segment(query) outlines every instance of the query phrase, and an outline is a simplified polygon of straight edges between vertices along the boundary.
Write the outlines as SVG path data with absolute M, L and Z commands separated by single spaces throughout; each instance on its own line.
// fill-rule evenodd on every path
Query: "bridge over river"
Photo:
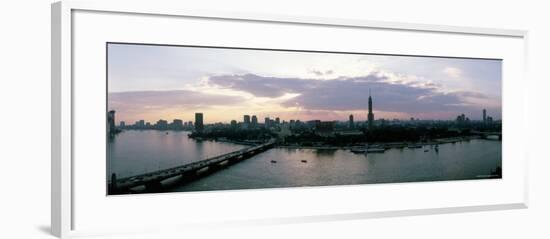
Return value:
M 140 191 L 149 191 L 147 192 L 163 191 L 168 185 L 167 181 L 175 181 L 176 178 L 185 183 L 207 175 L 265 151 L 271 148 L 275 145 L 275 139 L 268 142 L 225 154 L 183 165 L 157 171 L 129 177 L 117 179 L 116 174 L 112 174 L 108 184 L 109 195 L 115 194 L 128 193 Z

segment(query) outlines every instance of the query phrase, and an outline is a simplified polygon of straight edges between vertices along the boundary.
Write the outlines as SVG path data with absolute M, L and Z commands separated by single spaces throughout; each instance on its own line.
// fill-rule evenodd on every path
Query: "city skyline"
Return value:
M 196 111 L 204 113 L 204 124 L 220 122 L 228 123 L 232 120 L 240 121 L 244 115 L 257 116 L 258 120 L 268 117 L 288 121 L 292 119 L 307 120 L 331 120 L 346 121 L 351 114 L 356 122 L 368 120 L 368 90 L 372 89 L 374 119 L 396 119 L 453 120 L 457 115 L 466 114 L 471 120 L 482 120 L 483 109 L 497 121 L 501 118 L 501 60 L 418 57 L 275 51 L 139 45 L 109 44 L 108 103 L 109 110 L 117 110 L 117 120 L 129 123 L 141 120 L 155 122 L 160 119 L 194 121 Z

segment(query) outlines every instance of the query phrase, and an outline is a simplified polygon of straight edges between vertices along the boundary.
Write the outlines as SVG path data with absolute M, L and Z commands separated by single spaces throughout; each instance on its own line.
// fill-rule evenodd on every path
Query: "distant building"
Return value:
M 195 113 L 195 122 L 194 124 L 196 133 L 197 132 L 203 132 L 204 128 L 203 117 L 203 113 Z M 191 124 L 193 123 L 191 122 L 190 122 Z
M 251 119 L 251 128 L 255 128 L 253 129 L 257 128 L 258 124 L 258 120 L 256 115 L 253 115 Z
M 317 125 L 318 124 L 322 121 L 320 120 L 311 120 L 306 122 L 306 126 L 309 128 L 311 128 L 315 129 Z
M 237 128 L 237 121 L 235 120 L 231 120 L 230 125 L 232 126 L 230 127 L 234 129 Z
M 125 128 L 126 124 L 125 125 L 125 121 L 120 121 L 119 125 L 121 129 L 122 128 Z
M 171 129 L 178 130 L 182 130 L 184 126 L 183 123 L 183 121 L 179 119 L 174 119 L 171 126 L 173 128 Z
M 251 120 L 250 115 L 244 115 L 243 118 L 243 129 L 247 129 L 250 128 Z
M 269 117 L 265 117 L 264 126 L 264 127 L 268 129 L 269 128 L 271 127 L 270 122 L 270 118 Z
M 487 122 L 486 108 L 485 110 L 484 108 L 482 112 L 483 116 L 482 115 L 483 119 L 483 123 L 486 124 Z
M 159 119 L 155 125 L 155 128 L 160 130 L 164 130 L 168 129 L 168 121 L 160 119 L 160 121 Z
M 462 114 L 458 116 L 457 115 L 456 122 L 458 125 L 462 125 L 466 124 L 470 122 L 470 119 L 463 114 Z
M 114 134 L 115 130 L 115 112 L 116 111 L 112 110 L 108 112 L 107 116 L 108 130 L 108 134 Z
M 279 125 L 280 123 L 280 118 L 278 117 L 276 117 L 275 122 L 276 125 Z
M 143 120 L 139 120 L 137 123 L 138 128 L 143 129 L 145 126 L 145 121 Z
M 315 133 L 321 136 L 325 136 L 325 137 L 334 135 L 334 127 L 336 122 L 334 121 L 315 121 Z
M 349 128 L 353 128 L 355 127 L 354 122 L 354 118 L 353 114 L 350 114 L 349 117 L 348 126 Z
M 374 121 L 374 115 L 372 109 L 372 99 L 370 91 L 370 88 L 369 90 L 368 107 L 368 129 L 371 130 L 373 129 Z

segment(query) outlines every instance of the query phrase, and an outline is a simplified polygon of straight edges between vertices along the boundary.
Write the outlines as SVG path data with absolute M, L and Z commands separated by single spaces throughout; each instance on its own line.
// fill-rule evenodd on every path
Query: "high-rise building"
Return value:
M 237 126 L 237 121 L 235 120 L 231 120 L 230 124 L 232 128 L 236 128 Z
M 125 121 L 120 121 L 119 127 L 120 126 L 122 128 L 123 128 L 127 125 L 125 125 Z
M 195 113 L 195 122 L 194 124 L 196 133 L 197 132 L 202 132 L 204 130 L 203 117 L 203 113 Z
M 486 124 L 487 122 L 487 120 L 486 109 L 483 109 L 483 123 Z
M 116 111 L 112 110 L 108 112 L 107 116 L 108 128 L 108 132 L 109 134 L 113 134 L 115 131 L 115 112 Z
M 349 116 L 349 120 L 348 124 L 349 128 L 354 128 L 354 118 L 353 114 L 350 114 Z
M 257 116 L 255 115 L 253 115 L 251 121 L 251 128 L 257 128 L 258 122 Z
M 140 120 L 136 123 L 138 124 L 138 128 L 142 129 L 143 128 L 145 127 L 145 121 L 144 120 Z
M 269 117 L 265 117 L 265 119 L 264 124 L 265 128 L 270 128 L 271 127 L 270 122 L 270 118 Z
M 245 129 L 249 129 L 250 127 L 251 122 L 250 117 L 250 115 L 244 115 L 243 118 L 243 123 L 242 128 Z
M 370 88 L 369 90 L 368 107 L 368 130 L 373 129 L 374 119 L 374 115 L 372 111 L 372 99 L 370 91 Z
M 168 121 L 160 119 L 160 121 L 159 119 L 155 125 L 156 130 L 157 129 L 164 130 L 168 128 Z
M 275 124 L 279 125 L 280 123 L 280 118 L 278 117 L 276 117 L 275 122 Z
M 172 129 L 177 130 L 182 130 L 184 126 L 183 123 L 183 121 L 179 119 L 174 119 L 171 126 L 172 126 Z

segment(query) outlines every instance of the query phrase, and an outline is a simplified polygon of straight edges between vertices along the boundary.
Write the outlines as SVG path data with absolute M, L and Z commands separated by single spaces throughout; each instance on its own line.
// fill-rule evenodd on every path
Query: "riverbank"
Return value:
M 426 146 L 454 143 L 476 139 L 481 139 L 481 136 L 466 136 L 462 137 L 458 137 L 446 138 L 437 139 L 425 142 L 393 142 L 381 143 L 377 142 L 369 144 L 373 148 L 380 148 L 389 149 L 396 148 L 398 149 L 407 147 L 412 148 L 416 148 Z M 300 149 L 307 149 L 330 150 L 349 150 L 354 149 L 360 147 L 365 147 L 366 145 L 340 146 L 329 146 L 321 145 L 313 146 L 291 145 L 278 145 L 277 148 Z

